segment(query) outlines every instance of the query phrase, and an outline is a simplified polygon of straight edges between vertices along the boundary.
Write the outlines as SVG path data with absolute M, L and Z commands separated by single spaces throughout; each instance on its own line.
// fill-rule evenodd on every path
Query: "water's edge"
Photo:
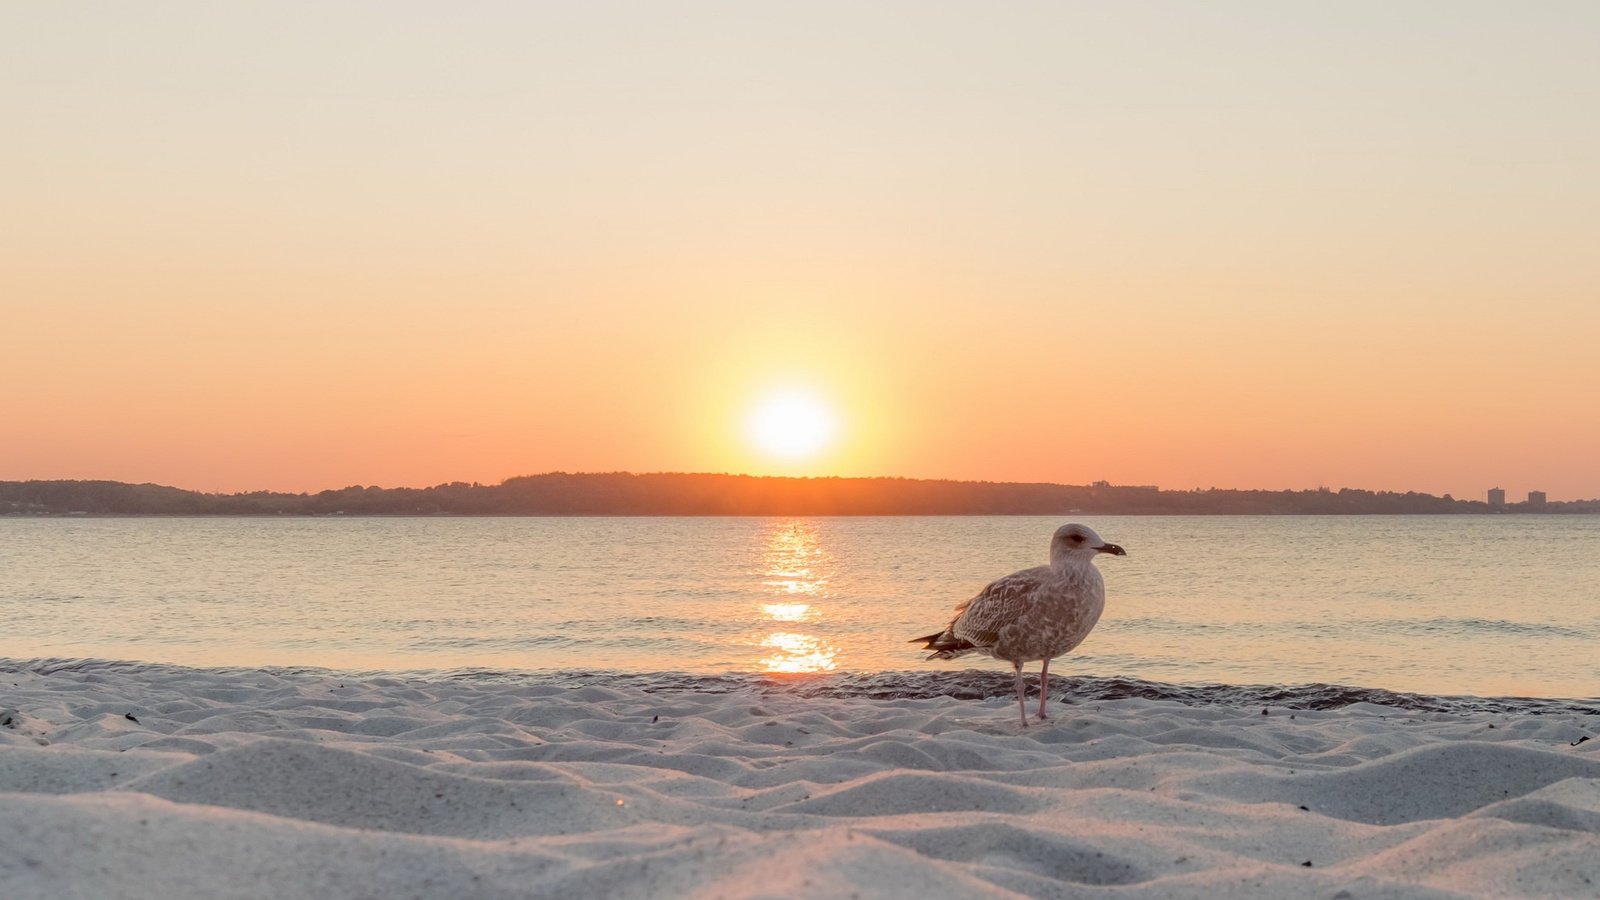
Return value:
M 362 671 L 279 666 L 202 668 L 118 660 L 50 658 L 19 660 L 0 658 L 0 673 L 47 675 L 66 673 L 168 678 L 185 674 L 238 677 L 261 673 L 279 677 L 330 677 L 357 680 L 388 679 L 440 682 L 611 687 L 651 692 L 729 693 L 743 691 L 761 694 L 780 693 L 803 697 L 889 700 L 938 698 L 983 699 L 1014 696 L 1014 681 L 1009 673 L 973 669 L 951 672 L 900 671 L 793 676 L 735 673 L 704 675 L 673 672 L 644 673 L 600 671 L 459 669 L 391 671 Z M 1294 710 L 1333 710 L 1364 703 L 1405 711 L 1438 713 L 1559 714 L 1600 715 L 1600 698 L 1555 699 L 1508 697 L 1439 696 L 1330 684 L 1268 685 L 1174 684 L 1122 677 L 1052 676 L 1051 695 L 1068 705 L 1135 698 L 1201 705 Z M 1029 673 L 1030 692 L 1035 689 L 1036 673 Z

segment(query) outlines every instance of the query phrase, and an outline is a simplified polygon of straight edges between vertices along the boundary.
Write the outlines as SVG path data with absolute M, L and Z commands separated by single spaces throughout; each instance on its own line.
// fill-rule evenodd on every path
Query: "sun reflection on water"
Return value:
M 788 632 L 773 632 L 763 639 L 761 646 L 775 649 L 779 652 L 761 659 L 764 671 L 775 673 L 813 673 L 831 671 L 836 668 L 834 649 L 814 636 Z
M 815 635 L 793 630 L 795 624 L 819 621 L 822 612 L 816 601 L 824 597 L 831 557 L 821 544 L 816 523 L 802 520 L 774 522 L 765 534 L 761 555 L 760 584 L 767 593 L 788 597 L 802 595 L 811 598 L 811 602 L 782 599 L 760 603 L 763 627 L 781 623 L 787 628 L 764 633 L 755 643 L 774 652 L 759 659 L 761 671 L 791 674 L 827 672 L 836 668 L 836 649 Z
M 825 586 L 826 580 L 816 569 L 828 563 L 828 556 L 821 548 L 815 523 L 795 521 L 775 524 L 768 531 L 762 557 L 764 569 L 762 586 L 776 592 L 790 594 L 815 594 Z
M 798 622 L 807 620 L 810 616 L 808 614 L 811 608 L 810 604 L 802 603 L 769 603 L 761 605 L 762 612 L 770 619 L 783 622 Z

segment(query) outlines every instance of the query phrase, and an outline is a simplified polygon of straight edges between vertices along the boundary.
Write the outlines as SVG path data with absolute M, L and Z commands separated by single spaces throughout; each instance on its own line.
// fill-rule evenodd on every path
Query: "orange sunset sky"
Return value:
M 0 33 L 0 479 L 105 478 L 223 491 L 486 481 L 541 471 L 718 471 L 1281 488 L 1343 486 L 1480 496 L 1491 485 L 1568 499 L 1600 495 L 1600 4 L 1542 3 L 426 3 L 11 4 Z M 819 408 L 826 426 L 791 454 L 751 433 L 765 403 L 786 390 Z

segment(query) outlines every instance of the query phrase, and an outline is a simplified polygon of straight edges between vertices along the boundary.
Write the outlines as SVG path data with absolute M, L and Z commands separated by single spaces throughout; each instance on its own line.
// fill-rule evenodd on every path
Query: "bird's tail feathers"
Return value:
M 909 642 L 925 644 L 923 648 L 935 651 L 925 659 L 955 659 L 976 651 L 976 646 L 970 642 L 955 636 L 949 630 L 913 639 Z

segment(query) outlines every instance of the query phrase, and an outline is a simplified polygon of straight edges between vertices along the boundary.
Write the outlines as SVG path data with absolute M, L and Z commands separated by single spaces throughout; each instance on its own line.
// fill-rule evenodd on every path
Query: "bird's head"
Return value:
M 1127 553 L 1121 546 L 1104 541 L 1094 530 L 1084 525 L 1075 523 L 1061 526 L 1053 535 L 1050 553 L 1052 565 L 1070 560 L 1087 561 L 1102 553 L 1123 556 Z

